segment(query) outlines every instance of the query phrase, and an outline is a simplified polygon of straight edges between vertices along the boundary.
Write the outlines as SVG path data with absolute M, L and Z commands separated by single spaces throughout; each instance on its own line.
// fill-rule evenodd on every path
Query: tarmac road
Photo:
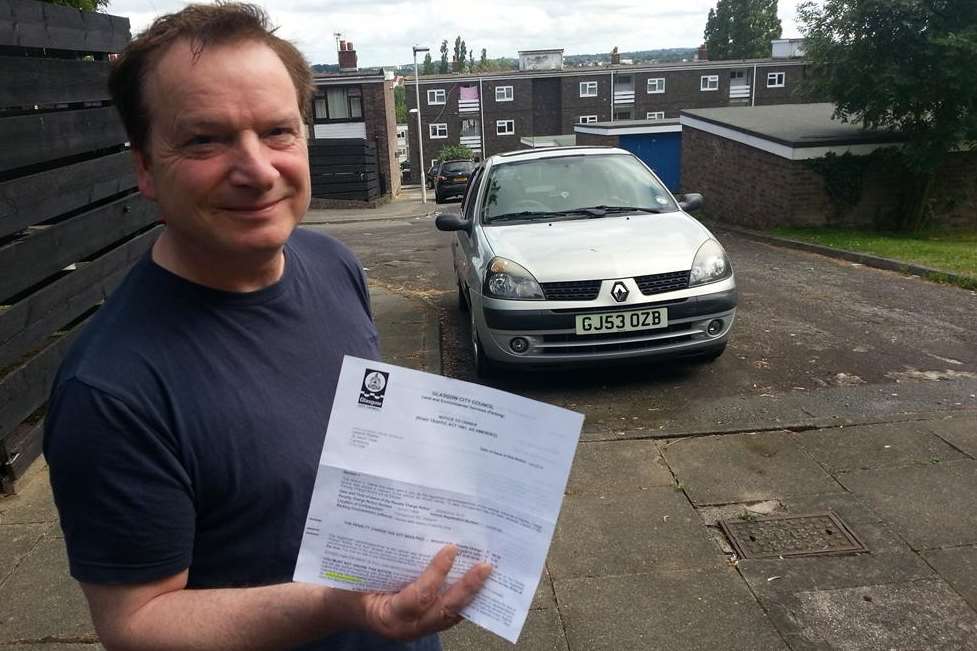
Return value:
M 505 374 L 490 381 L 495 386 L 586 413 L 585 439 L 635 438 L 709 432 L 819 426 L 893 419 L 895 415 L 977 406 L 977 292 L 857 265 L 813 254 L 759 243 L 734 234 L 717 232 L 733 260 L 741 300 L 727 353 L 713 363 L 648 362 L 635 366 L 602 366 L 587 372 L 555 371 Z M 452 236 L 435 230 L 432 216 L 416 209 L 388 219 L 365 219 L 310 226 L 325 229 L 352 247 L 368 270 L 370 281 L 410 296 L 423 298 L 436 304 L 441 318 L 442 373 L 476 382 L 470 363 L 467 324 L 458 310 L 448 245 Z

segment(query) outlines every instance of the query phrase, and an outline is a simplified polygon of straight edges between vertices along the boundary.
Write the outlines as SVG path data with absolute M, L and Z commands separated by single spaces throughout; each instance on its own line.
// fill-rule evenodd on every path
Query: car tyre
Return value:
M 469 306 L 467 297 L 459 280 L 457 284 L 458 294 L 458 306 L 460 311 L 464 313 L 469 311 L 470 307 Z
M 486 356 L 479 338 L 476 324 L 475 309 L 469 309 L 470 319 L 469 318 L 471 343 L 473 354 L 472 356 L 475 373 L 478 378 L 487 379 L 495 376 L 496 367 L 494 363 Z
M 440 204 L 445 202 L 444 201 L 441 195 L 441 194 L 436 192 L 435 195 L 435 200 L 436 204 Z

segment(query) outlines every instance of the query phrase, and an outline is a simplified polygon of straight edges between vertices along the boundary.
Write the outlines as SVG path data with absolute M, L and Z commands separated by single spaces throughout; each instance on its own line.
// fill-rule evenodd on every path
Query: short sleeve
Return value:
M 131 584 L 147 582 L 174 575 L 189 567 L 193 550 L 195 523 L 195 509 L 191 482 L 174 448 L 159 427 L 152 427 L 126 403 L 75 378 L 61 382 L 52 395 L 46 422 L 44 449 L 67 548 L 71 574 L 79 581 L 100 584 Z

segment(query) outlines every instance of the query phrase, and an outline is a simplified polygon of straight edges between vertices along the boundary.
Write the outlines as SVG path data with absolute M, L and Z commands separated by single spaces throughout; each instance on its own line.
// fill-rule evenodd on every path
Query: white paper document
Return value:
M 398 591 L 418 577 L 435 553 L 449 542 L 460 546 L 449 584 L 478 561 L 489 561 L 495 567 L 484 588 L 462 614 L 471 621 L 514 643 L 518 638 L 537 587 L 554 530 L 583 422 L 581 414 L 490 388 L 392 365 L 346 356 L 341 371 L 294 576 L 295 580 L 360 591 Z

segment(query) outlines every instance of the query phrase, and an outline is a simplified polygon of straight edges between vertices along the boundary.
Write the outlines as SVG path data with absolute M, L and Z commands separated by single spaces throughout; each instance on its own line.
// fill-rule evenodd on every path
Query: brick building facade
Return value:
M 576 123 L 620 120 L 674 118 L 685 108 L 793 103 L 807 101 L 800 91 L 806 63 L 797 59 L 764 59 L 756 60 L 681 63 L 517 71 L 468 75 L 455 74 L 406 79 L 407 107 L 417 107 L 416 92 L 420 88 L 421 139 L 424 152 L 424 169 L 428 168 L 444 144 L 465 144 L 483 157 L 520 148 L 520 138 L 573 134 Z M 414 114 L 409 122 L 410 149 L 415 181 L 419 180 L 417 118 Z

